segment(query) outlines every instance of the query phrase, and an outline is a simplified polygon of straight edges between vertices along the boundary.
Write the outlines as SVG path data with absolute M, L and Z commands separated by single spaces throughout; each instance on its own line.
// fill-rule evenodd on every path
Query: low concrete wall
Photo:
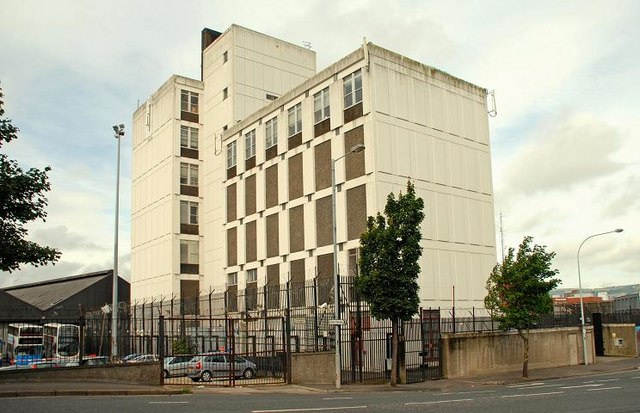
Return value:
M 132 384 L 161 385 L 161 370 L 160 363 L 156 363 L 122 364 L 102 366 L 67 367 L 38 369 L 23 369 L 0 371 L 0 383 L 5 382 L 27 381 L 32 382 L 71 381 L 114 382 L 119 382 Z
M 297 384 L 328 384 L 335 383 L 335 352 L 320 352 L 318 353 L 292 353 L 291 362 L 292 383 Z
M 443 335 L 442 356 L 444 378 L 451 378 L 498 372 L 522 370 L 523 352 L 523 341 L 517 332 L 485 332 L 483 333 L 469 333 L 447 334 Z M 531 330 L 529 337 L 529 368 L 543 368 L 583 364 L 582 341 L 580 327 Z M 592 327 L 587 327 L 587 342 L 589 362 L 593 362 L 595 354 L 593 344 Z
M 621 356 L 638 357 L 637 342 L 635 324 L 603 324 L 603 330 L 604 352 L 605 356 Z

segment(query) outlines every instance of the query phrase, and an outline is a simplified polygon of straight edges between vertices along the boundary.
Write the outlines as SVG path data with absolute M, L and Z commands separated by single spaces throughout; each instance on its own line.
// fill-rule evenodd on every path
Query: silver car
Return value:
M 186 376 L 188 372 L 188 366 L 190 365 L 190 361 L 193 357 L 193 355 L 179 355 L 177 356 L 173 356 L 165 357 L 164 362 L 163 373 L 165 378 Z
M 232 370 L 235 377 L 241 377 L 247 379 L 254 378 L 256 373 L 256 364 L 240 356 L 234 356 L 233 370 L 230 355 L 226 353 L 211 353 L 196 356 L 189 362 L 189 371 L 188 376 L 194 381 L 210 381 L 215 377 L 224 378 L 229 377 Z

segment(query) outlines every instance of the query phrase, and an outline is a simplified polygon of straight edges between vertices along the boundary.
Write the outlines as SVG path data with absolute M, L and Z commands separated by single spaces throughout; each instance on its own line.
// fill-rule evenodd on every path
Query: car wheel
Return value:
M 169 372 L 166 370 L 164 370 L 163 373 L 163 375 L 165 379 L 169 378 Z
M 202 381 L 207 382 L 211 381 L 212 380 L 212 376 L 211 372 L 207 371 L 204 371 L 201 376 Z
M 255 373 L 253 369 L 249 368 L 248 368 L 244 370 L 242 377 L 246 379 L 251 379 L 255 377 Z

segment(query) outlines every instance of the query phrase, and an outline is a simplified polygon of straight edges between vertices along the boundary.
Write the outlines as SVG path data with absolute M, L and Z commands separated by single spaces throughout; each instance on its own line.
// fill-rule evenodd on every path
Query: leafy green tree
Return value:
M 418 285 L 417 280 L 420 269 L 418 259 L 422 254 L 420 225 L 424 218 L 424 201 L 416 196 L 413 183 L 408 182 L 406 194 L 400 193 L 397 200 L 393 193 L 388 195 L 383 217 L 379 212 L 376 217 L 368 216 L 367 229 L 360 237 L 360 271 L 355 280 L 356 287 L 363 298 L 369 302 L 371 314 L 378 319 L 390 319 L 392 323 L 392 358 L 391 385 L 396 386 L 398 379 L 398 332 L 401 321 L 409 320 L 419 309 Z
M 187 355 L 195 353 L 195 347 L 189 338 L 185 337 L 180 337 L 172 343 L 172 355 L 188 354 Z
M 553 304 L 549 292 L 560 283 L 559 279 L 554 278 L 558 273 L 558 269 L 551 269 L 552 261 L 555 256 L 555 252 L 546 252 L 546 246 L 532 245 L 533 237 L 525 236 L 516 253 L 512 247 L 501 264 L 496 264 L 486 284 L 488 294 L 485 298 L 485 307 L 490 310 L 502 329 L 516 329 L 523 342 L 523 377 L 528 377 L 529 345 L 529 327 L 542 316 L 551 313 L 553 309 Z
M 27 233 L 25 226 L 28 222 L 38 219 L 45 221 L 47 200 L 43 194 L 51 189 L 47 174 L 51 167 L 45 167 L 43 171 L 35 168 L 23 171 L 15 160 L 10 159 L 3 152 L 0 156 L 0 271 L 6 271 L 11 272 L 20 268 L 20 264 L 30 264 L 37 267 L 49 263 L 54 263 L 60 258 L 60 252 L 54 248 L 41 246 L 36 243 L 26 239 Z M 4 95 L 0 87 L 0 148 L 5 144 L 17 138 L 18 128 L 13 125 L 11 119 L 4 118 Z

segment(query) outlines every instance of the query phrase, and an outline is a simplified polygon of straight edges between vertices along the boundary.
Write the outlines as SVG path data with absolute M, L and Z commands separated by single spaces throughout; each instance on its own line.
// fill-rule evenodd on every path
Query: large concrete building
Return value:
M 345 57 L 316 74 L 314 52 L 235 25 L 222 34 L 203 30 L 202 82 L 174 76 L 134 114 L 132 253 L 132 299 L 165 296 L 188 297 L 213 290 L 247 289 L 314 278 L 332 279 L 332 163 L 336 165 L 338 262 L 341 276 L 356 273 L 359 237 L 366 226 L 366 218 L 384 209 L 387 194 L 404 190 L 409 179 L 425 202 L 420 284 L 422 307 L 451 306 L 454 289 L 456 307 L 482 306 L 485 282 L 496 260 L 493 199 L 486 93 L 485 89 L 367 42 Z M 363 144 L 365 152 L 348 154 L 352 147 Z

